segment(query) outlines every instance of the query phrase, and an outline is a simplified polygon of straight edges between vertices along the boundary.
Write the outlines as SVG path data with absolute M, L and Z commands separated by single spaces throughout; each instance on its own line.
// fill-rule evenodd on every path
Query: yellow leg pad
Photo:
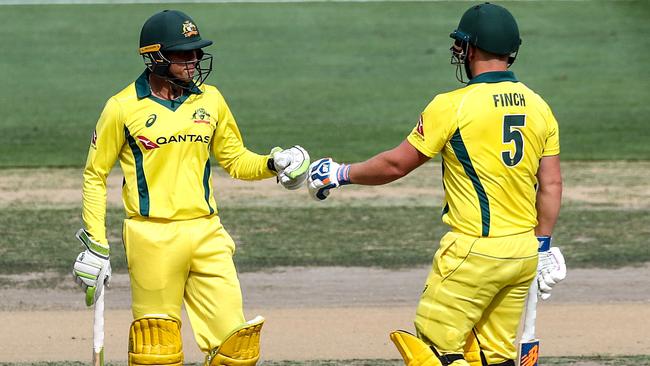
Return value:
M 180 323 L 173 319 L 169 318 L 144 317 L 134 320 L 130 328 L 129 343 L 128 366 L 155 365 L 183 366 L 182 340 L 180 332 Z
M 464 352 L 464 359 L 468 362 L 470 366 L 482 366 L 482 363 L 480 355 L 480 350 L 478 342 L 472 331 L 470 333 L 465 343 Z
M 429 346 L 428 346 L 421 340 L 409 332 L 399 330 L 391 333 L 390 338 L 398 349 L 404 361 L 406 366 L 442 366 L 440 360 L 435 355 Z
M 206 360 L 205 366 L 255 366 L 260 356 L 260 341 L 261 331 L 264 321 L 263 317 L 257 316 L 232 332 L 227 336 L 220 346 L 211 351 Z

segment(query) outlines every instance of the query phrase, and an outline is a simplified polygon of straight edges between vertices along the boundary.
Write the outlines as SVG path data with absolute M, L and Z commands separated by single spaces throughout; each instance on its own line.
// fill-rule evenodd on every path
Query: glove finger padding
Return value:
M 290 164 L 283 169 L 284 174 L 291 179 L 303 178 L 303 182 L 307 175 L 310 163 L 310 157 L 307 151 L 300 146 L 296 145 L 291 148 L 287 150 L 291 154 Z
M 565 279 L 567 274 L 567 270 L 565 260 L 559 248 L 557 247 L 552 247 L 550 250 L 552 256 L 555 264 L 555 270 L 551 272 L 552 277 L 557 283 Z
M 339 180 L 339 168 L 346 165 L 342 165 L 335 162 L 330 158 L 323 158 L 311 164 L 309 170 L 309 184 L 308 186 L 310 194 L 313 198 L 319 201 L 325 200 L 330 195 L 330 190 L 338 187 L 342 184 Z M 347 184 L 350 182 L 345 180 L 343 184 Z
M 541 277 L 543 277 L 544 276 L 539 276 L 538 279 L 538 288 L 540 292 L 550 292 L 552 289 L 553 285 L 555 285 L 555 282 L 549 282 Z
M 112 276 L 112 269 L 109 261 L 108 264 L 104 279 L 104 284 L 106 287 L 110 287 L 110 284 Z
M 281 172 L 288 167 L 291 163 L 291 157 L 289 154 L 283 153 L 279 153 L 275 154 L 274 155 L 274 166 L 277 172 Z
M 294 190 L 299 188 L 306 180 L 310 162 L 310 158 L 308 152 L 303 148 L 297 145 L 285 150 L 277 147 L 271 151 L 271 156 L 273 160 L 273 165 L 277 173 L 280 184 L 287 189 Z
M 319 201 L 325 200 L 329 196 L 331 188 L 336 188 L 335 184 L 331 183 L 327 185 L 323 185 L 323 181 L 317 180 L 319 181 L 312 181 L 308 186 L 311 196 L 315 199 Z
M 538 285 L 538 292 L 543 301 L 550 298 L 552 288 L 559 282 L 565 279 L 567 273 L 565 261 L 563 255 L 558 247 L 551 247 L 550 250 L 539 253 L 539 258 L 537 279 Z
M 297 177 L 293 179 L 288 176 L 283 172 L 278 175 L 278 178 L 281 185 L 285 188 L 289 190 L 294 190 L 298 189 L 303 185 L 307 178 L 307 174 L 306 173 Z
M 102 292 L 104 285 L 110 284 L 110 278 L 112 273 L 109 258 L 109 247 L 92 239 L 88 233 L 84 229 L 80 229 L 75 236 L 82 242 L 86 249 L 78 255 L 73 266 L 73 275 L 76 281 L 85 292 L 85 301 L 87 306 L 93 305 Z

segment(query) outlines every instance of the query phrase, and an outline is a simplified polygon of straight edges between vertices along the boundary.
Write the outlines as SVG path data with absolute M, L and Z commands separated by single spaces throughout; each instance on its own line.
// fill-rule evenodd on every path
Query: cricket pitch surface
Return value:
M 260 314 L 267 318 L 262 337 L 263 360 L 364 359 L 393 359 L 400 358 L 387 336 L 394 328 L 411 330 L 416 304 L 429 268 L 398 271 L 362 268 L 323 267 L 319 268 L 278 268 L 271 271 L 240 274 L 247 318 Z M 543 356 L 595 355 L 629 355 L 650 353 L 650 265 L 615 270 L 583 269 L 570 271 L 567 280 L 556 288 L 550 300 L 538 304 L 538 330 Z M 80 292 L 72 286 L 63 285 L 54 289 L 0 289 L 0 322 L 7 331 L 0 332 L 0 354 L 5 362 L 89 360 L 92 341 L 92 310 L 84 308 Z M 106 359 L 112 361 L 126 361 L 128 330 L 131 319 L 128 276 L 116 275 L 106 297 Z M 187 320 L 183 325 L 186 362 L 202 362 L 202 356 L 196 346 Z

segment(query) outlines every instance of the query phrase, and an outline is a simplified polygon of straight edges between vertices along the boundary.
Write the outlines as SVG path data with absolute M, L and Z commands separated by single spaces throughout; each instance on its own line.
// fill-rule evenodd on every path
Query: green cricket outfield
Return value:
M 214 72 L 208 81 L 218 86 L 230 104 L 250 148 L 264 153 L 275 145 L 301 144 L 316 156 L 326 154 L 342 160 L 358 160 L 399 143 L 416 123 L 418 115 L 435 94 L 459 87 L 449 60 L 450 34 L 468 3 L 464 2 L 397 2 L 233 3 L 176 5 L 194 16 L 205 38 L 215 40 L 210 50 L 215 56 Z M 137 51 L 140 26 L 150 14 L 174 4 L 142 5 L 76 5 L 2 6 L 0 13 L 3 55 L 0 64 L 4 74 L 0 100 L 0 167 L 82 166 L 94 124 L 106 100 L 136 78 L 144 67 Z M 650 160 L 645 116 L 649 114 L 646 62 L 650 51 L 648 5 L 646 1 L 534 2 L 504 2 L 519 20 L 523 44 L 513 69 L 520 79 L 549 101 L 561 125 L 562 157 L 573 160 Z

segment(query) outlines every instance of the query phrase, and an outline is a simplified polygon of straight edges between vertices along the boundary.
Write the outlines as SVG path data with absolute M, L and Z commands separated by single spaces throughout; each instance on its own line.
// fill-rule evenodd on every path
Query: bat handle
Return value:
M 530 286 L 526 300 L 525 308 L 524 325 L 521 340 L 525 342 L 535 339 L 535 333 L 536 311 L 538 297 L 537 294 L 538 290 L 538 286 L 537 277 L 534 278 Z
M 104 291 L 103 289 L 95 303 L 94 310 L 93 335 L 93 366 L 104 366 Z

